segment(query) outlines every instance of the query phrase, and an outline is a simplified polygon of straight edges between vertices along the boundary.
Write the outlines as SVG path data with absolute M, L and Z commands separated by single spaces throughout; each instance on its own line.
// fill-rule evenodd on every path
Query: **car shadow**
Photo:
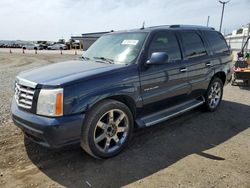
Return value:
M 212 160 L 227 160 L 220 156 L 216 156 L 206 153 L 206 150 L 215 147 L 248 128 L 249 128 L 250 116 L 245 112 L 250 112 L 250 106 L 227 101 L 223 101 L 219 109 L 214 113 L 203 113 L 199 109 L 193 110 L 179 117 L 152 127 L 138 130 L 134 133 L 134 137 L 130 143 L 130 146 L 117 156 L 113 158 L 105 160 L 98 160 L 93 158 L 88 155 L 78 147 L 65 148 L 58 150 L 49 150 L 35 144 L 25 139 L 25 144 L 28 155 L 32 162 L 45 174 L 50 178 L 63 186 L 70 187 L 87 187 L 91 185 L 93 187 L 121 187 L 153 174 L 173 164 L 183 158 L 191 154 L 197 154 Z
M 250 90 L 250 84 L 247 86 L 240 86 L 240 89 L 245 90 Z
M 239 82 L 233 85 L 234 86 L 239 87 L 241 89 L 246 90 L 250 90 L 250 80 L 249 83 L 247 83 Z M 250 74 L 250 73 L 249 72 L 249 74 Z

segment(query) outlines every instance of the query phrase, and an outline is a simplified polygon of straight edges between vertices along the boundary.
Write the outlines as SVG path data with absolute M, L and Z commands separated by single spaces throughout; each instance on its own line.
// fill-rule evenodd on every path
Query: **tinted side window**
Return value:
M 198 34 L 194 32 L 183 32 L 185 33 L 181 33 L 182 38 L 185 51 L 185 57 L 190 58 L 198 57 L 201 56 L 206 55 L 206 51 L 203 42 Z
M 206 31 L 206 35 L 210 45 L 211 45 L 211 47 L 214 53 L 218 53 L 225 52 L 229 50 L 226 42 L 222 35 L 217 32 L 208 31 L 207 33 Z
M 180 50 L 175 34 L 170 32 L 160 32 L 162 33 L 157 33 L 154 37 L 149 47 L 149 52 L 148 57 L 151 57 L 151 54 L 155 52 L 165 52 L 168 54 L 169 60 L 167 61 L 172 61 L 181 60 L 181 55 Z

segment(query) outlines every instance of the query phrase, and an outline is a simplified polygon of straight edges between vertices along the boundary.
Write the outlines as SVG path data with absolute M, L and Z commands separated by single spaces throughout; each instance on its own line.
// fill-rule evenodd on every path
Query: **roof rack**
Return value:
M 197 25 L 185 25 L 178 24 L 174 25 L 166 25 L 152 26 L 148 28 L 158 28 L 162 27 L 171 28 L 191 28 L 195 29 L 196 28 L 205 29 L 209 29 L 216 30 L 212 27 L 203 26 Z
M 216 30 L 212 27 L 203 26 L 197 25 L 171 25 L 168 27 L 173 28 L 196 28 L 207 29 L 211 29 Z
M 160 25 L 156 26 L 151 26 L 147 28 L 154 28 L 161 27 L 165 27 L 169 28 L 171 26 L 169 25 Z

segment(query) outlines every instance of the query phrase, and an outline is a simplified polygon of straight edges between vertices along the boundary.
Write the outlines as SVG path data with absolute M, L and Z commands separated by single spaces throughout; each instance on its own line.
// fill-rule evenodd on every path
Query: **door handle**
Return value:
M 211 67 L 213 65 L 209 62 L 207 62 L 206 65 L 207 67 Z
M 187 72 L 188 69 L 186 68 L 182 68 L 181 67 L 180 72 Z

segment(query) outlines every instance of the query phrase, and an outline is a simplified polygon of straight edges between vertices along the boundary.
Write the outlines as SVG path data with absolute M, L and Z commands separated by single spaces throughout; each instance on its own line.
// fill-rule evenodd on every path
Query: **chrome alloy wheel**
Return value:
M 128 135 L 129 127 L 129 121 L 127 115 L 121 110 L 117 109 L 113 109 L 108 111 L 98 120 L 98 121 L 95 127 L 94 136 L 94 142 L 96 147 L 102 152 L 106 153 L 110 153 L 115 151 L 121 147 L 126 140 Z
M 217 106 L 220 102 L 222 93 L 222 89 L 220 83 L 216 82 L 214 82 L 210 89 L 208 97 L 208 103 L 211 109 L 212 108 L 216 108 Z

